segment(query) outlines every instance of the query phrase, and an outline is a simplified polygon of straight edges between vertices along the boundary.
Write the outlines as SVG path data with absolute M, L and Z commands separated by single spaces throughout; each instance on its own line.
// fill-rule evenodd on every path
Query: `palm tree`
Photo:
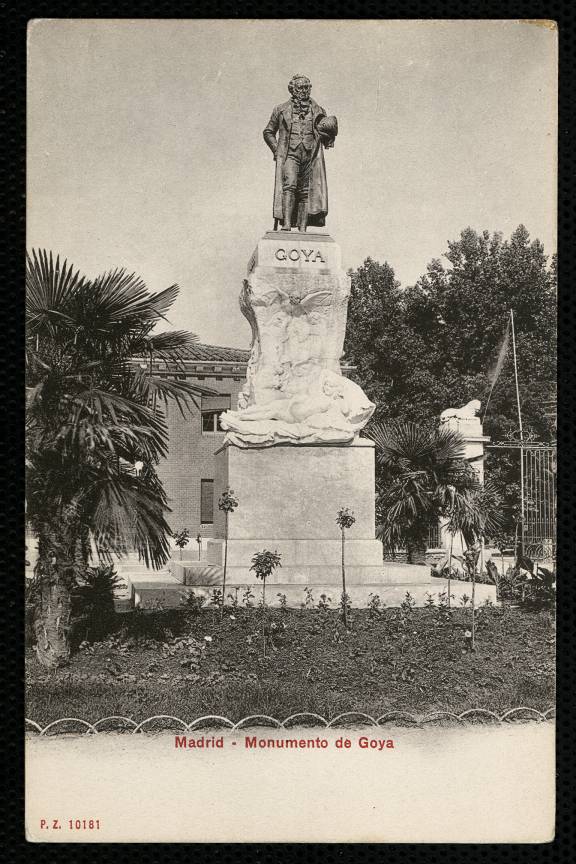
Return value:
M 176 284 L 154 295 L 137 276 L 118 269 L 91 281 L 44 250 L 27 257 L 26 344 L 27 395 L 27 521 L 38 540 L 37 578 L 39 583 L 39 601 L 35 618 L 38 658 L 43 665 L 54 668 L 68 662 L 71 595 L 88 566 L 94 547 L 104 559 L 134 548 L 147 566 L 160 567 L 168 560 L 170 529 L 165 517 L 170 508 L 154 466 L 167 454 L 167 429 L 163 407 L 171 399 L 183 410 L 197 388 L 184 381 L 164 379 L 153 374 L 153 358 L 176 359 L 197 337 L 182 331 L 151 334 L 156 324 L 163 319 L 179 293 Z M 147 358 L 145 363 L 134 362 L 134 358 Z
M 477 475 L 464 458 L 465 442 L 460 434 L 445 427 L 433 428 L 423 427 L 411 422 L 395 420 L 373 426 L 369 434 L 376 444 L 378 464 L 381 468 L 377 504 L 380 522 L 377 531 L 386 548 L 391 551 L 405 546 L 409 563 L 424 563 L 429 530 L 441 517 L 460 509 L 468 500 L 467 495 L 479 487 Z

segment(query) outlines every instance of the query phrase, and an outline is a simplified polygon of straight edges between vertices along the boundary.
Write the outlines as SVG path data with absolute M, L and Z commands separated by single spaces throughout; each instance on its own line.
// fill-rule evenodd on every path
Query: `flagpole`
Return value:
M 510 314 L 513 355 L 515 384 L 520 440 L 520 455 L 521 515 L 520 554 L 524 555 L 524 529 L 525 511 L 524 488 L 524 442 L 520 400 L 518 376 L 515 332 L 513 311 L 511 308 Z
M 488 410 L 494 389 L 507 355 L 509 342 L 510 320 L 510 314 L 500 347 L 495 365 L 490 374 L 491 380 L 492 378 L 489 392 L 482 416 L 481 421 L 483 423 Z

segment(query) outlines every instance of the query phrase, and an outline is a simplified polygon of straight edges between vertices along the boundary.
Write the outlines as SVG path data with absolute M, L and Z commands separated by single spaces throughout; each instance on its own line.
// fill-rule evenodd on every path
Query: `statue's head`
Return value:
M 302 75 L 294 75 L 288 84 L 288 89 L 291 95 L 295 96 L 299 99 L 306 99 L 310 97 L 312 86 L 309 78 Z

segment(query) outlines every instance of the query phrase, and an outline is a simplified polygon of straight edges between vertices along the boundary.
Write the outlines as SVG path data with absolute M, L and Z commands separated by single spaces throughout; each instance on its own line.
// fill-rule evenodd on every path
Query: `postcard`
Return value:
M 556 360 L 556 264 L 557 24 L 547 20 L 219 20 L 37 19 L 28 25 L 26 377 L 26 837 L 31 842 L 548 843 L 555 832 Z

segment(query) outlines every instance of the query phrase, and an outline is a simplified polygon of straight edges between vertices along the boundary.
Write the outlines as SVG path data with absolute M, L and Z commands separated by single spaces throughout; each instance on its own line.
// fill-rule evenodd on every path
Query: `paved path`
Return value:
M 262 842 L 266 841 L 343 842 L 541 842 L 552 840 L 554 816 L 554 724 L 550 722 L 513 725 L 412 729 L 390 727 L 378 730 L 315 729 L 218 731 L 206 730 L 203 738 L 223 741 L 221 748 L 176 747 L 176 734 L 140 735 L 107 734 L 27 739 L 27 839 L 51 842 Z M 326 739 L 327 747 L 260 747 L 257 740 Z M 360 746 L 362 740 L 392 740 L 395 745 Z M 336 746 L 338 739 L 350 739 L 350 748 Z M 202 732 L 188 733 L 187 739 L 202 739 Z M 90 819 L 99 821 L 99 829 L 86 827 Z

